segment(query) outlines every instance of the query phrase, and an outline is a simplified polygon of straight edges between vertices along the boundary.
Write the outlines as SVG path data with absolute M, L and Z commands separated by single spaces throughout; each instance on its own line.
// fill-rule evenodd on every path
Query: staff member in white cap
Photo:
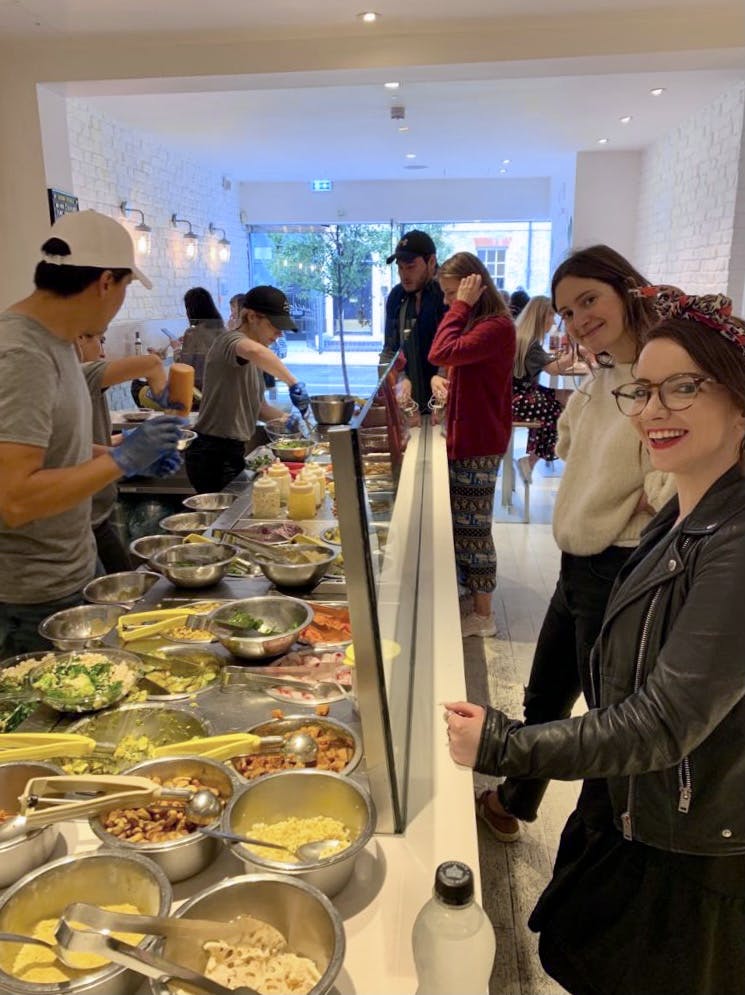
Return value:
M 93 447 L 90 398 L 77 357 L 75 341 L 83 333 L 102 334 L 123 303 L 128 285 L 135 278 L 149 289 L 151 284 L 135 265 L 133 241 L 126 229 L 110 218 L 93 211 L 66 214 L 54 224 L 34 274 L 35 291 L 0 314 L 0 500 L 0 657 L 49 646 L 37 633 L 38 625 L 47 615 L 82 602 L 82 588 L 94 576 L 96 551 L 91 525 L 91 495 L 124 475 L 171 472 L 178 461 L 174 454 L 183 420 L 170 415 L 152 419 L 129 435 L 116 449 Z

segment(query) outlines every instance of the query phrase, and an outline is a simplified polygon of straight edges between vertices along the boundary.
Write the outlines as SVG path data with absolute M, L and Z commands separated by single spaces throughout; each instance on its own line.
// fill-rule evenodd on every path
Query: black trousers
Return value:
M 109 517 L 93 527 L 93 531 L 96 543 L 98 558 L 103 566 L 106 573 L 113 573 L 133 570 L 133 563 L 129 553 L 112 524 Z
M 198 433 L 196 438 L 185 452 L 185 467 L 190 482 L 197 493 L 219 492 L 245 469 L 245 444 L 241 441 L 206 435 Z
M 524 716 L 526 724 L 537 724 L 568 717 L 581 691 L 590 701 L 590 653 L 600 631 L 607 603 L 616 577 L 634 549 L 612 546 L 600 553 L 586 558 L 562 553 L 560 575 L 539 635 L 530 675 L 524 698 Z M 522 821 L 534 821 L 549 781 L 508 778 L 498 789 L 498 797 L 506 810 Z

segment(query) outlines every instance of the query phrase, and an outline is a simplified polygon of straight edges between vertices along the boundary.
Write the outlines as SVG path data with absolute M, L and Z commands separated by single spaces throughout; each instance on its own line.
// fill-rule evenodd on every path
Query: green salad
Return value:
M 260 635 L 277 635 L 281 634 L 281 630 L 276 629 L 269 625 L 265 622 L 252 616 L 246 611 L 238 609 L 232 612 L 230 616 L 227 620 L 229 624 L 253 631 Z
M 132 689 L 139 675 L 124 662 L 113 660 L 101 653 L 91 652 L 69 653 L 58 658 L 50 654 L 48 663 L 43 660 L 40 670 L 32 675 L 30 683 L 50 705 L 61 709 L 82 710 L 101 708 L 118 700 Z

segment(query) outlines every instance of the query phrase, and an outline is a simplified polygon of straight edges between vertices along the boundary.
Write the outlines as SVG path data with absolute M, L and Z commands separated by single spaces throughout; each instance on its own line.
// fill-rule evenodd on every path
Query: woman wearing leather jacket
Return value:
M 742 660 L 745 632 L 742 592 L 745 585 L 745 323 L 731 317 L 731 302 L 722 296 L 692 297 L 670 288 L 646 288 L 659 293 L 658 304 L 665 317 L 649 334 L 631 382 L 613 391 L 619 408 L 632 422 L 657 469 L 674 474 L 678 493 L 651 523 L 618 577 L 591 660 L 592 709 L 585 716 L 537 725 L 520 725 L 500 712 L 460 702 L 445 705 L 452 759 L 483 772 L 514 777 L 589 778 L 563 833 L 553 876 L 529 922 L 541 934 L 540 951 L 543 967 L 574 995 L 609 995 L 622 992 L 649 995 L 742 995 L 745 991 L 745 675 Z

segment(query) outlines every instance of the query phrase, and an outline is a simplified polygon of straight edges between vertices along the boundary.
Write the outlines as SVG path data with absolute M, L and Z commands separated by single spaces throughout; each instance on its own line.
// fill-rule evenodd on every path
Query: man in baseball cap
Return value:
M 389 265 L 396 261 L 400 281 L 391 291 L 387 298 L 384 346 L 379 363 L 387 365 L 401 349 L 406 360 L 406 368 L 400 375 L 397 391 L 400 403 L 404 406 L 413 399 L 422 414 L 426 411 L 431 392 L 431 379 L 438 371 L 427 358 L 437 328 L 446 309 L 442 291 L 435 277 L 437 267 L 436 248 L 431 236 L 423 231 L 415 229 L 404 234 L 397 243 L 394 253 L 386 259 Z
M 183 420 L 169 415 L 151 419 L 115 447 L 93 446 L 91 401 L 76 353 L 76 340 L 83 334 L 101 335 L 123 303 L 129 283 L 134 279 L 150 284 L 134 263 L 134 249 L 129 232 L 114 220 L 91 210 L 66 214 L 55 223 L 41 249 L 41 257 L 34 274 L 35 291 L 0 314 L 0 514 L 0 657 L 51 646 L 37 634 L 40 621 L 52 613 L 83 602 L 82 589 L 95 575 L 96 551 L 91 524 L 91 496 L 123 476 L 170 473 L 180 464 L 176 451 Z
M 297 326 L 290 314 L 290 307 L 288 299 L 282 291 L 272 286 L 266 285 L 260 285 L 248 291 L 243 301 L 242 308 L 252 310 L 267 317 L 274 327 L 282 331 L 297 331 Z

